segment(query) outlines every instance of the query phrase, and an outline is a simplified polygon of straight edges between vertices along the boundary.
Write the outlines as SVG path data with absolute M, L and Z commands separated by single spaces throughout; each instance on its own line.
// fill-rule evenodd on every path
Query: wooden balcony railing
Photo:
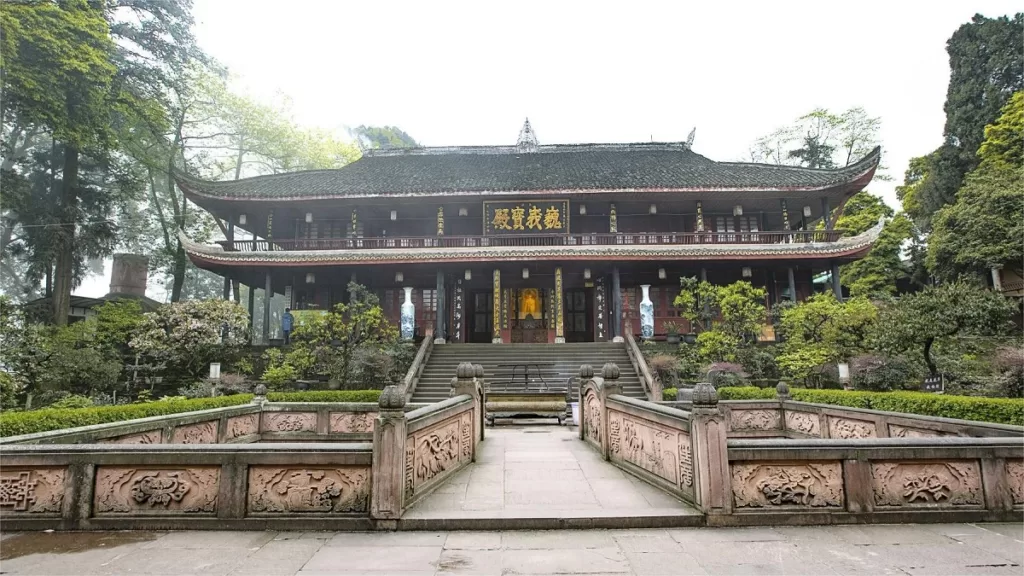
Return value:
M 235 251 L 349 250 L 376 249 L 498 247 L 617 245 L 689 245 L 712 244 L 778 244 L 789 243 L 834 242 L 842 236 L 843 232 L 839 230 L 825 231 L 800 231 L 673 233 L 614 233 L 530 235 L 395 237 L 340 238 L 222 241 L 218 243 L 226 250 Z

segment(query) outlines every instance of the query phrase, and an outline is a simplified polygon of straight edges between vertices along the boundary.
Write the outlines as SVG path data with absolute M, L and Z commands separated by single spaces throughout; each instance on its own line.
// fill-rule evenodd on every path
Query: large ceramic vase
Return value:
M 653 303 L 650 299 L 649 293 L 650 285 L 641 285 L 642 293 L 642 299 L 640 304 L 641 332 L 642 339 L 649 339 L 654 337 L 654 310 Z
M 415 323 L 415 308 L 412 302 L 412 287 L 404 287 L 405 297 L 404 301 L 401 307 L 400 326 L 401 338 L 405 340 L 413 340 Z

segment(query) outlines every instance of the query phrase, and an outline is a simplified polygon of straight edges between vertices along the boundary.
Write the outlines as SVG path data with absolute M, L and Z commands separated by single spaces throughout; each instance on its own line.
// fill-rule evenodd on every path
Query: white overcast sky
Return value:
M 473 2 L 298 0 L 195 0 L 196 35 L 202 48 L 230 69 L 239 89 L 268 101 L 278 92 L 291 97 L 295 119 L 305 125 L 338 130 L 362 124 L 399 126 L 425 146 L 514 144 L 524 117 L 529 117 L 541 143 L 680 141 L 696 126 L 695 151 L 715 160 L 745 160 L 752 141 L 818 106 L 839 111 L 858 105 L 882 119 L 883 160 L 896 182 L 874 182 L 869 188 L 897 208 L 894 190 L 911 158 L 931 151 L 941 143 L 949 71 L 945 41 L 977 12 L 993 18 L 1020 10 L 1019 2 L 997 0 L 812 2 L 562 1 Z M 76 294 L 98 296 L 107 292 L 108 276 L 88 279 Z

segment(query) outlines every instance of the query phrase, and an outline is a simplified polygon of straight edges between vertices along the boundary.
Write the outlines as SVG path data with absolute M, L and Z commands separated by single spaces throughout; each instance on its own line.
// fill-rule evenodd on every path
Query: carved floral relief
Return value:
M 218 421 L 212 421 L 176 427 L 172 434 L 171 443 L 194 444 L 210 444 L 217 443 L 217 435 Z
M 783 506 L 810 507 L 831 507 L 842 508 L 844 501 L 844 492 L 840 462 L 829 463 L 787 464 L 735 464 L 731 465 L 732 477 L 731 483 L 735 507 L 751 507 L 755 508 Z
M 730 410 L 730 430 L 773 430 L 779 428 L 780 420 L 780 415 L 778 410 L 734 410 Z
M 252 465 L 249 469 L 248 510 L 253 513 L 365 513 L 369 511 L 370 471 L 368 467 L 320 468 L 284 468 Z
M 62 506 L 65 488 L 66 468 L 49 468 L 21 469 L 5 467 L 0 473 L 0 515 L 60 515 Z
M 410 443 L 413 447 L 412 464 L 412 491 L 437 478 L 460 468 L 471 461 L 473 448 L 472 444 L 473 424 L 471 411 L 467 411 L 439 423 L 429 428 L 416 432 L 407 439 L 407 447 Z M 407 471 L 407 493 L 409 492 Z M 407 455 L 407 469 L 409 464 Z
M 966 461 L 890 463 L 871 463 L 872 485 L 875 503 L 879 506 L 911 506 L 934 507 L 974 506 L 982 504 L 982 492 L 980 468 L 978 461 Z
M 794 431 L 811 436 L 820 437 L 820 418 L 818 414 L 805 412 L 798 412 L 787 410 L 785 414 L 786 428 L 788 430 Z
M 890 437 L 901 438 L 927 438 L 949 436 L 953 434 L 928 429 L 910 428 L 893 424 L 889 424 L 889 431 Z
M 316 413 L 310 412 L 262 412 L 262 430 L 265 432 L 316 432 Z
M 1007 460 L 1005 466 L 1007 481 L 1012 498 L 1013 506 L 1019 506 L 1024 505 L 1024 460 Z
M 95 513 L 100 514 L 123 514 L 146 515 L 173 514 L 203 514 L 216 512 L 220 467 L 201 467 L 177 469 L 135 468 L 102 466 L 97 468 L 95 484 Z
M 226 426 L 227 427 L 225 439 L 229 440 L 258 433 L 258 414 L 247 414 L 228 418 Z
M 829 416 L 828 423 L 830 437 L 834 439 L 847 439 L 870 438 L 876 437 L 876 428 L 873 422 L 854 420 Z
M 158 444 L 162 443 L 162 430 L 152 430 L 144 432 L 113 437 L 99 440 L 99 443 L 128 444 Z
M 331 433 L 368 433 L 373 432 L 375 419 L 377 416 L 377 412 L 338 412 L 330 414 L 330 425 L 329 429 Z

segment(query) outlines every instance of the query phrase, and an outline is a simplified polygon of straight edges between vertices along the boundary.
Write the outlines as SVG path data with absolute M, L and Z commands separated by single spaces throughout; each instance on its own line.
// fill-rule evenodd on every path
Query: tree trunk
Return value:
M 931 349 L 934 343 L 934 338 L 930 338 L 925 341 L 924 352 L 924 358 L 929 370 L 930 375 L 934 376 L 938 374 L 937 368 L 931 356 Z
M 180 301 L 183 286 L 187 268 L 187 257 L 182 246 L 179 241 L 174 257 L 173 279 L 171 297 L 171 302 L 176 302 Z
M 77 219 L 77 196 L 79 161 L 79 153 L 76 147 L 70 144 L 65 146 L 62 188 L 60 198 L 60 224 L 57 229 L 57 252 L 54 279 L 54 287 L 52 299 L 54 324 L 62 326 L 67 324 L 70 311 L 70 298 L 73 280 L 75 236 L 75 223 Z

